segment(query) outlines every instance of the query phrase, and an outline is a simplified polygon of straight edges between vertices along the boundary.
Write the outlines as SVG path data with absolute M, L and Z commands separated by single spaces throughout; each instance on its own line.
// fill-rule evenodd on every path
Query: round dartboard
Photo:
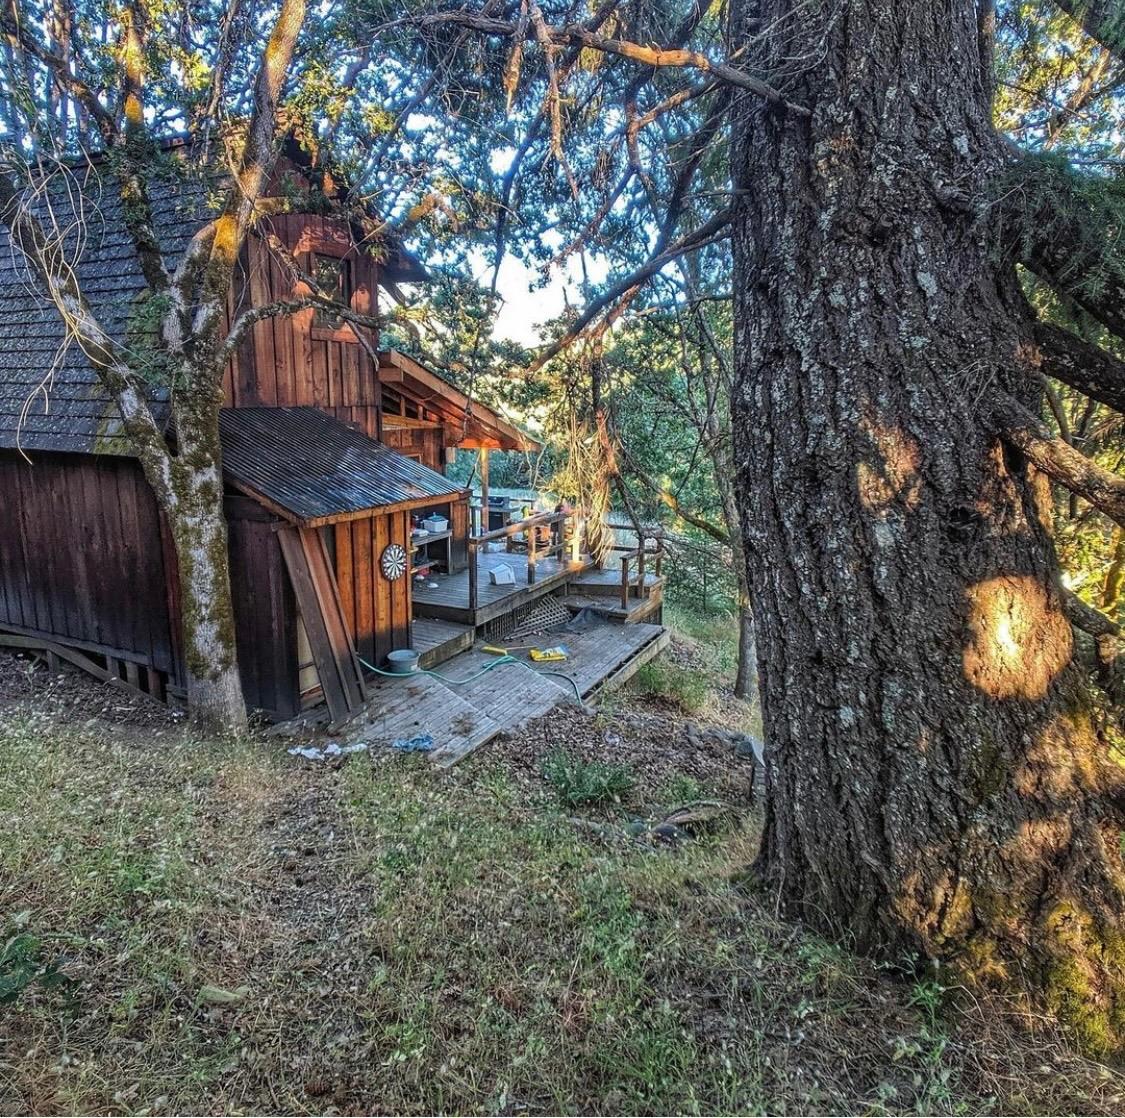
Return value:
M 386 547 L 381 556 L 380 564 L 383 575 L 390 581 L 394 581 L 400 578 L 405 574 L 407 567 L 407 554 L 405 550 L 400 544 L 392 543 Z

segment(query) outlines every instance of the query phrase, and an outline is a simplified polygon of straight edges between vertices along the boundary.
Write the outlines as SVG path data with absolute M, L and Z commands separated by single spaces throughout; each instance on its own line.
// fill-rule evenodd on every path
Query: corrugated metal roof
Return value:
M 465 491 L 447 478 L 312 407 L 223 409 L 220 418 L 224 473 L 239 487 L 247 489 L 304 525 L 323 523 L 376 508 L 457 496 Z

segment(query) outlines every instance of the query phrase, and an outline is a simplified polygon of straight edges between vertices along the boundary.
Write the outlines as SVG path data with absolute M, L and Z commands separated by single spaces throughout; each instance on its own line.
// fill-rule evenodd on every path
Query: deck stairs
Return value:
M 613 622 L 625 624 L 659 624 L 662 620 L 664 577 L 646 571 L 642 585 L 639 580 L 631 583 L 625 603 L 621 597 L 621 580 L 619 571 L 608 568 L 587 570 L 569 580 L 562 600 L 568 609 L 575 614 L 586 608 L 591 609 Z
M 661 625 L 641 622 L 635 615 L 571 632 L 554 629 L 509 641 L 512 645 L 565 643 L 570 657 L 562 663 L 531 664 L 524 648 L 512 651 L 520 663 L 505 662 L 482 671 L 497 660 L 471 626 L 417 617 L 413 626 L 413 645 L 420 654 L 420 666 L 438 670 L 441 677 L 420 673 L 394 680 L 381 675 L 368 679 L 369 697 L 363 712 L 342 729 L 348 742 L 379 746 L 429 733 L 436 744 L 429 757 L 439 766 L 451 765 L 500 733 L 510 732 L 561 705 L 588 705 L 604 690 L 620 685 L 667 646 L 668 635 Z M 614 598 L 596 592 L 589 596 L 597 612 L 614 611 Z M 573 613 L 585 607 L 563 595 L 558 600 Z

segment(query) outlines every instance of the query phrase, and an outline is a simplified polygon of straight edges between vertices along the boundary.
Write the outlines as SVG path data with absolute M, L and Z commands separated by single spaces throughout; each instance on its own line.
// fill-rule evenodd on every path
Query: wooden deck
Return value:
M 570 579 L 572 589 L 577 593 L 613 595 L 620 593 L 621 579 L 620 564 L 612 564 L 601 569 L 591 566 Z M 650 571 L 645 571 L 644 586 L 646 593 L 663 584 L 663 578 Z M 635 589 L 637 582 L 636 573 L 631 571 L 631 584 Z
M 417 617 L 411 623 L 411 647 L 420 654 L 419 659 L 422 668 L 431 668 L 472 647 L 474 639 L 474 631 L 471 626 L 455 622 Z
M 552 558 L 540 559 L 536 566 L 536 581 L 531 586 L 527 584 L 527 554 L 518 552 L 500 551 L 479 554 L 478 601 L 476 611 L 469 609 L 469 573 L 467 569 L 451 575 L 436 575 L 430 581 L 438 583 L 435 589 L 423 583 L 415 583 L 413 589 L 413 608 L 415 617 L 458 622 L 476 627 L 540 597 L 589 568 L 589 560 L 574 562 Z M 515 575 L 515 585 L 492 585 L 488 571 L 502 564 L 511 565 Z
M 395 740 L 430 733 L 437 747 L 429 754 L 437 765 L 450 765 L 503 731 L 511 731 L 563 703 L 578 704 L 575 686 L 585 702 L 604 689 L 620 684 L 667 645 L 669 635 L 661 626 L 604 624 L 581 633 L 555 632 L 544 637 L 543 644 L 565 644 L 571 654 L 566 662 L 537 665 L 521 657 L 521 663 L 501 663 L 478 647 L 459 654 L 441 665 L 438 676 L 418 673 L 398 679 L 381 676 L 370 682 L 367 711 L 347 727 L 347 742 L 364 742 L 374 746 L 389 746 Z M 489 664 L 497 665 L 481 675 Z
M 436 747 L 429 755 L 433 762 L 443 766 L 452 764 L 500 732 L 502 725 L 433 676 L 420 672 L 400 679 L 380 677 L 368 687 L 369 697 L 365 711 L 347 727 L 346 737 L 348 744 L 363 743 L 373 747 L 390 747 L 396 739 L 408 739 L 426 733 L 433 735 Z

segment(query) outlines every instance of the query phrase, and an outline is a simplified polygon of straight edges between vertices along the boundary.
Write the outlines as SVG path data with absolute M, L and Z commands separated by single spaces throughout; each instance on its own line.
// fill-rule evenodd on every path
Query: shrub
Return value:
M 628 795 L 635 783 L 634 776 L 626 766 L 596 761 L 584 761 L 561 750 L 555 750 L 543 762 L 542 771 L 545 778 L 553 787 L 562 803 L 570 807 L 620 801 Z
M 652 661 L 641 668 L 634 677 L 634 685 L 643 694 L 663 698 L 690 714 L 698 713 L 706 704 L 709 694 L 709 684 L 704 672 L 684 668 L 665 661 Z

